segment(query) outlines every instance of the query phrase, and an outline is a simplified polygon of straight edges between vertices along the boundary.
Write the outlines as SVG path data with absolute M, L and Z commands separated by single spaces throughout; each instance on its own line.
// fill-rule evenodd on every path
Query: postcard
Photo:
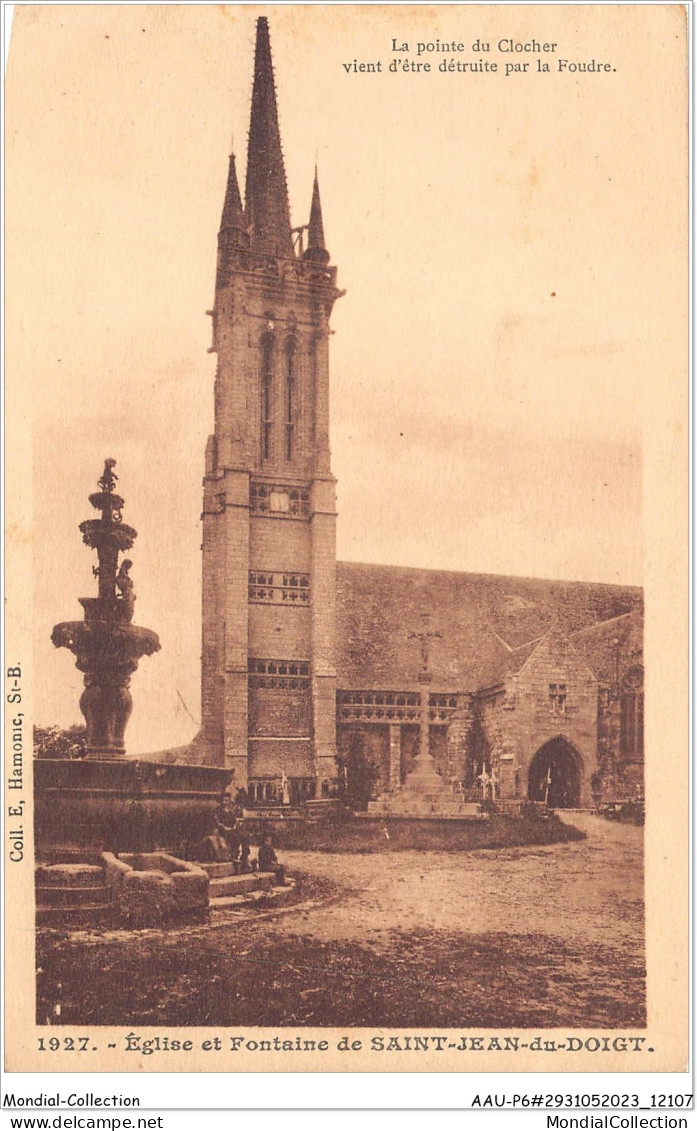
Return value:
M 680 5 L 28 5 L 16 7 L 7 70 L 6 603 L 5 726 L 6 1072 L 20 1072 L 684 1072 L 688 1053 L 688 726 L 687 11 Z

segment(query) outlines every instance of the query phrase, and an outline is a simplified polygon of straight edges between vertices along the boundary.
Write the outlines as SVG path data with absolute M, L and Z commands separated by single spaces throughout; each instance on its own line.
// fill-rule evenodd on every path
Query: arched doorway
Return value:
M 581 795 L 581 774 L 582 764 L 580 756 L 570 743 L 562 737 L 557 737 L 544 744 L 535 754 L 530 764 L 528 776 L 528 796 L 530 800 L 546 802 L 551 808 L 579 808 Z

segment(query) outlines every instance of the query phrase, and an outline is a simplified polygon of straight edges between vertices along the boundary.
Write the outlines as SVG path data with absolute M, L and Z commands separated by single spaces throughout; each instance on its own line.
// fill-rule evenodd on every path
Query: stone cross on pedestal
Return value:
M 420 631 L 411 631 L 407 632 L 407 639 L 418 639 L 421 647 L 422 667 L 418 676 L 419 682 L 423 684 L 431 683 L 432 675 L 430 668 L 430 649 L 432 640 L 442 638 L 442 632 L 424 629 Z M 425 686 L 421 692 L 420 733 L 420 745 L 419 756 L 425 759 L 430 757 L 430 733 L 429 700 L 428 690 Z M 426 611 L 422 616 L 427 623 L 429 615 Z

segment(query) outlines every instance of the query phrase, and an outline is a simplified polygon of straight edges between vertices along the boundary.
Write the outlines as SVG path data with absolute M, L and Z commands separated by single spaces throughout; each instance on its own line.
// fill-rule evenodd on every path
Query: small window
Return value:
M 560 715 L 565 714 L 566 710 L 567 684 L 558 683 L 550 683 L 549 688 L 549 702 L 551 715 Z

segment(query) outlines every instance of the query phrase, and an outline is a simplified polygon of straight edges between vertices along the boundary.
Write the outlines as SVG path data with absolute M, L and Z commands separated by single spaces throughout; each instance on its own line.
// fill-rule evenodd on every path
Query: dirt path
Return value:
M 536 847 L 473 851 L 457 855 L 415 852 L 375 855 L 359 855 L 283 852 L 290 871 L 298 870 L 325 877 L 351 889 L 345 901 L 281 917 L 272 924 L 274 932 L 309 936 L 320 940 L 359 939 L 380 949 L 381 937 L 388 931 L 407 927 L 470 933 L 499 932 L 514 934 L 542 932 L 572 941 L 608 946 L 640 948 L 643 936 L 643 828 L 616 823 L 585 813 L 572 813 L 565 818 L 588 835 L 585 841 Z

